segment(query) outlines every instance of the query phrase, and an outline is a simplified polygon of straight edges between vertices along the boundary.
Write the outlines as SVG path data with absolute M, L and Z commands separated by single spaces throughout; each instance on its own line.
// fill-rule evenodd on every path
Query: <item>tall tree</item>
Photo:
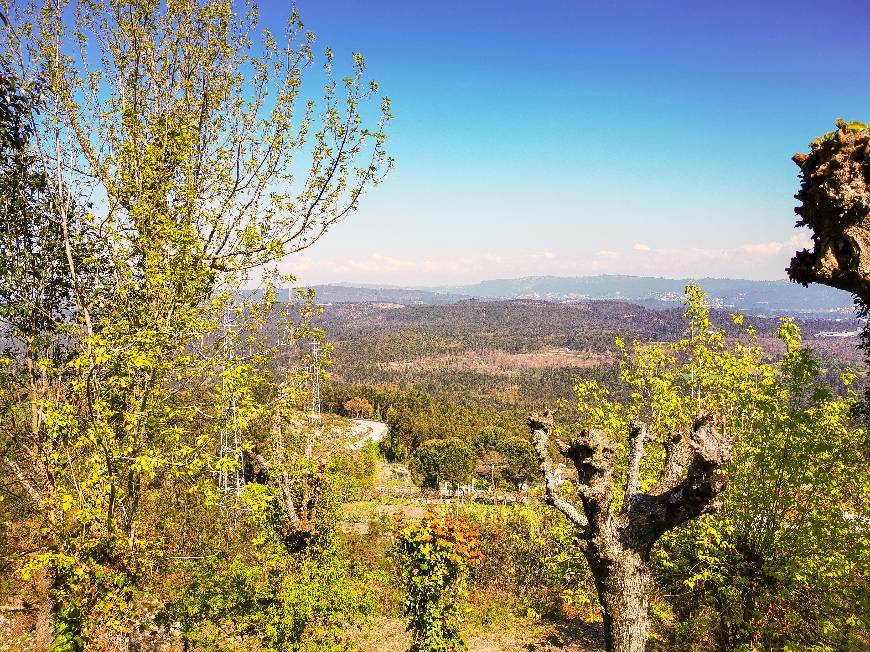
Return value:
M 48 568 L 53 578 L 59 629 L 75 629 L 71 640 L 90 635 L 80 614 L 100 613 L 103 625 L 123 633 L 139 589 L 165 556 L 167 543 L 152 526 L 157 494 L 172 487 L 214 500 L 208 472 L 232 462 L 215 460 L 216 440 L 230 393 L 240 400 L 238 417 L 253 409 L 250 389 L 266 352 L 254 345 L 252 358 L 224 345 L 228 338 L 255 331 L 262 312 L 249 305 L 235 318 L 251 322 L 243 327 L 220 328 L 240 282 L 254 270 L 314 244 L 329 227 L 355 209 L 364 191 L 377 182 L 393 163 L 384 153 L 384 126 L 391 116 L 387 98 L 372 110 L 368 101 L 378 99 L 377 85 L 365 79 L 363 57 L 354 54 L 353 73 L 337 81 L 333 75 L 333 54 L 326 49 L 322 100 L 303 94 L 303 73 L 315 60 L 313 36 L 292 13 L 281 42 L 267 31 L 257 32 L 257 6 L 224 0 L 52 2 L 10 8 L 13 29 L 3 34 L 5 64 L 24 76 L 37 69 L 45 81 L 46 105 L 34 123 L 32 140 L 33 168 L 51 187 L 53 221 L 62 245 L 61 276 L 70 296 L 65 341 L 72 354 L 61 363 L 42 365 L 60 381 L 21 401 L 38 416 L 40 447 L 22 446 L 8 465 L 27 468 L 18 476 L 52 535 L 29 556 L 24 569 Z M 99 281 L 91 287 L 86 276 L 93 257 L 76 255 L 76 241 L 82 233 L 92 234 L 102 253 Z M 13 307 L 32 316 L 34 308 L 16 300 Z
M 25 548 L 54 546 L 67 528 L 54 483 L 58 461 L 45 405 L 66 397 L 74 374 L 67 365 L 76 352 L 70 338 L 77 312 L 74 286 L 67 271 L 70 260 L 78 267 L 82 289 L 95 287 L 100 253 L 92 231 L 85 228 L 74 230 L 63 224 L 57 213 L 58 191 L 39 164 L 34 148 L 35 117 L 40 109 L 44 87 L 39 80 L 24 81 L 5 65 L 0 76 L 0 209 L 5 223 L 0 233 L 0 334 L 0 415 L 0 507 L 4 512 L 4 522 L 11 525 L 10 540 Z M 2 551 L 6 559 L 18 559 L 18 549 Z M 69 640 L 75 645 L 80 640 L 72 633 Z M 77 619 L 74 607 L 67 615 Z M 42 527 L 34 528 L 33 516 Z

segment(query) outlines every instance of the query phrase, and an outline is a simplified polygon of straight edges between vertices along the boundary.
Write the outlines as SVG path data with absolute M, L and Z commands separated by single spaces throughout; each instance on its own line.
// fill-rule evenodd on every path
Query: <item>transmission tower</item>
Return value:
M 312 350 L 310 360 L 309 369 L 311 404 L 309 416 L 309 424 L 314 425 L 320 425 L 322 422 L 320 392 L 321 381 L 320 374 L 320 350 L 318 342 L 315 338 L 312 343 Z
M 309 374 L 311 405 L 308 419 L 310 427 L 306 433 L 305 442 L 305 453 L 306 457 L 311 458 L 315 436 L 319 436 L 322 423 L 320 392 L 321 379 L 320 374 L 320 368 L 321 364 L 319 343 L 315 338 L 312 342 L 312 349 L 309 361 Z
M 244 489 L 244 479 L 242 437 L 238 416 L 236 389 L 232 388 L 228 403 L 224 406 L 219 457 L 222 463 L 218 481 L 222 505 L 232 504 L 242 493 Z M 223 320 L 223 347 L 225 371 L 227 362 L 234 353 L 234 348 L 231 343 L 231 332 L 234 325 L 231 319 L 229 306 Z M 227 382 L 225 372 L 222 376 L 222 396 L 227 397 Z M 233 461 L 233 468 L 227 469 L 225 461 Z

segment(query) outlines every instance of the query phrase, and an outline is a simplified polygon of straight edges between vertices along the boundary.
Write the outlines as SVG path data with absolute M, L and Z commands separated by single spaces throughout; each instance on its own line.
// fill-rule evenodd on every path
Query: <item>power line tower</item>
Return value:
M 308 375 L 310 386 L 310 394 L 311 402 L 308 420 L 309 426 L 305 439 L 305 454 L 309 459 L 312 455 L 315 436 L 319 436 L 322 422 L 320 391 L 321 387 L 321 350 L 317 339 L 313 339 L 312 344 L 312 349 L 309 360 L 309 371 Z
M 243 448 L 242 435 L 238 417 L 237 398 L 234 387 L 230 387 L 230 397 L 228 403 L 224 405 L 219 457 L 221 464 L 218 481 L 221 505 L 231 506 L 244 490 Z M 234 352 L 234 348 L 231 342 L 233 325 L 229 306 L 223 320 L 223 348 L 225 371 L 227 364 Z M 225 372 L 222 376 L 222 394 L 225 398 L 229 390 Z M 227 462 L 232 462 L 232 468 L 228 468 Z
M 320 368 L 321 364 L 319 343 L 315 338 L 312 343 L 312 350 L 310 358 L 309 369 L 311 404 L 309 416 L 309 424 L 314 426 L 322 424 L 320 391 L 321 385 Z
M 242 436 L 238 421 L 236 398 L 234 394 L 230 400 L 230 404 L 225 408 L 224 423 L 221 429 L 220 457 L 222 461 L 232 461 L 232 468 L 227 468 L 226 464 L 222 465 L 219 477 L 219 488 L 221 495 L 221 502 L 226 505 L 230 504 L 244 492 L 244 476 L 242 446 Z

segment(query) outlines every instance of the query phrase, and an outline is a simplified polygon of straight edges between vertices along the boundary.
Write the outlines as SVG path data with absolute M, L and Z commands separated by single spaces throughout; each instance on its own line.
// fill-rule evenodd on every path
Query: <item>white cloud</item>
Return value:
M 773 242 L 757 244 L 747 244 L 742 246 L 743 251 L 751 255 L 766 256 L 775 256 L 780 254 L 784 250 L 793 251 L 812 247 L 812 242 L 809 236 L 805 232 L 794 236 L 785 242 Z
M 785 269 L 793 252 L 812 245 L 807 233 L 798 233 L 786 240 L 757 243 L 751 242 L 725 247 L 656 247 L 641 243 L 622 249 L 602 249 L 593 253 L 570 249 L 563 253 L 548 250 L 516 254 L 484 252 L 434 257 L 395 256 L 377 252 L 366 255 L 321 257 L 315 252 L 288 258 L 282 266 L 285 271 L 298 275 L 302 283 L 349 282 L 419 285 L 462 284 L 488 279 L 541 275 L 565 275 L 626 274 L 644 276 L 661 276 L 674 278 L 733 277 L 775 279 L 785 278 Z

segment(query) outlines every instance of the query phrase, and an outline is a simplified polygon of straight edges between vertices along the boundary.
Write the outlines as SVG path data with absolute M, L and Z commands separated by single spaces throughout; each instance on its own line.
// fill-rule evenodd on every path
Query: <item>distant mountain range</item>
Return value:
M 491 280 L 469 285 L 415 288 L 344 284 L 315 285 L 318 301 L 323 303 L 372 302 L 411 304 L 444 304 L 470 299 L 532 299 L 552 301 L 624 300 L 650 307 L 671 307 L 678 305 L 689 279 L 672 279 L 652 277 L 603 275 L 579 277 L 562 277 L 546 276 Z M 813 285 L 807 288 L 787 281 L 763 281 L 713 278 L 695 279 L 704 290 L 712 306 L 727 309 L 736 309 L 756 315 L 799 314 L 851 315 L 853 307 L 852 297 L 848 293 L 823 286 Z
M 460 293 L 411 288 L 332 284 L 314 286 L 318 303 L 393 303 L 423 305 L 435 305 L 455 303 L 462 300 L 474 298 L 470 295 Z

